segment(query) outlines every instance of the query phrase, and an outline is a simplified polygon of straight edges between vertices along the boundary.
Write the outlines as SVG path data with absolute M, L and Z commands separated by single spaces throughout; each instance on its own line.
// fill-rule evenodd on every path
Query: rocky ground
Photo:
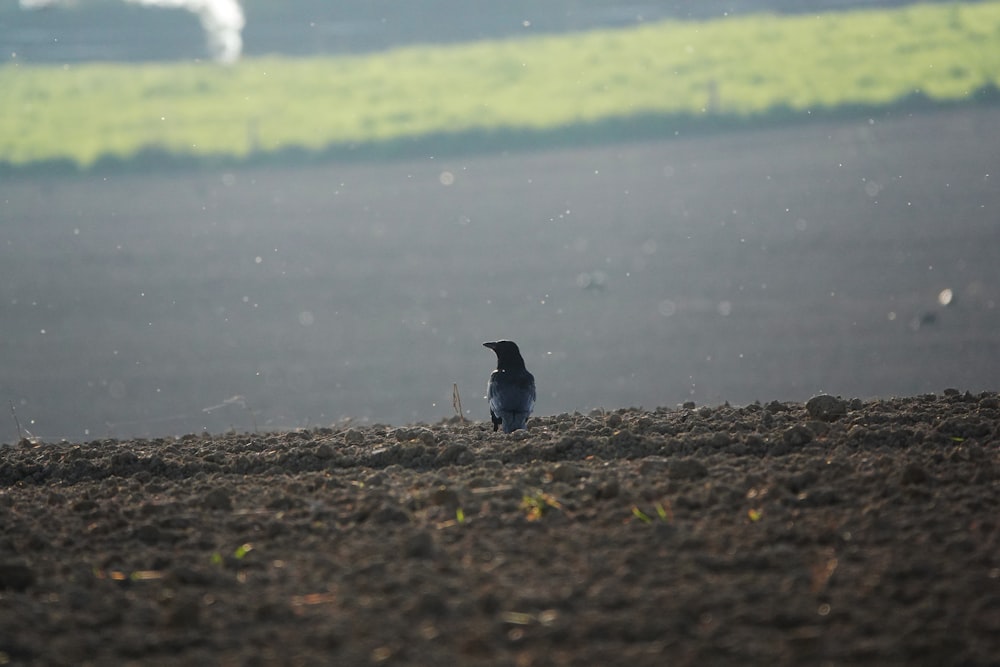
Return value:
M 483 423 L 450 422 L 413 427 L 351 426 L 285 433 L 191 435 L 176 439 L 18 444 L 0 448 L 0 664 L 369 664 L 549 665 L 574 664 L 684 665 L 923 664 L 996 665 L 1000 650 L 1000 396 L 948 390 L 943 394 L 867 402 L 823 398 L 808 402 L 567 414 L 533 419 L 527 432 L 495 434 Z

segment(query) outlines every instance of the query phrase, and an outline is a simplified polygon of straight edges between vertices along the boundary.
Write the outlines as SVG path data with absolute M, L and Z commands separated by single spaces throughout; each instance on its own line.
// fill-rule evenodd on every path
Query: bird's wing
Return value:
M 535 389 L 533 379 L 529 374 L 517 376 L 494 371 L 488 386 L 488 396 L 491 409 L 498 413 L 502 411 L 509 412 L 531 412 L 535 401 Z

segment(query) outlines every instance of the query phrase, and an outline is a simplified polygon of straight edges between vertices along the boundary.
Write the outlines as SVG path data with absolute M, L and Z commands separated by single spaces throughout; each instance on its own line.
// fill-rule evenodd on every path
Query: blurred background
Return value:
M 473 40 L 522 36 L 527 27 L 536 32 L 559 33 L 609 27 L 621 27 L 668 18 L 703 19 L 763 11 L 802 13 L 851 8 L 906 5 L 904 0 L 716 0 L 633 3 L 604 0 L 554 0 L 543 3 L 521 0 L 499 3 L 486 0 L 424 0 L 415 3 L 396 0 L 341 1 L 299 0 L 289 3 L 258 0 L 22 0 L 7 0 L 0 12 L 3 18 L 5 47 L 26 61 L 63 63 L 93 60 L 137 61 L 176 60 L 217 55 L 200 31 L 223 36 L 233 32 L 241 38 L 241 53 L 249 57 L 278 53 L 295 56 L 367 52 L 418 43 L 459 43 Z M 64 11 L 32 11 L 58 8 Z
M 303 429 L 352 421 L 397 424 L 453 417 L 453 386 L 457 385 L 466 419 L 486 420 L 485 382 L 496 359 L 480 343 L 505 337 L 517 341 L 538 385 L 538 415 L 605 409 L 806 399 L 820 392 L 867 398 L 958 389 L 996 391 L 1000 359 L 1000 132 L 1000 3 L 714 1 L 629 4 L 602 1 L 506 2 L 75 0 L 0 3 L 0 408 L 0 441 L 172 436 L 194 431 Z

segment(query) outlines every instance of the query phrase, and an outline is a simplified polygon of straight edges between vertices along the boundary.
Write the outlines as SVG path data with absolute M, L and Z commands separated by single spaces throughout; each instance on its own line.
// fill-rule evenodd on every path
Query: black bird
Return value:
M 518 429 L 526 429 L 527 420 L 531 413 L 536 399 L 536 389 L 533 375 L 526 370 L 525 363 L 515 342 L 503 340 L 495 342 L 485 342 L 484 346 L 495 351 L 498 360 L 497 369 L 492 372 L 488 384 L 488 398 L 491 417 L 494 431 L 502 424 L 505 433 L 510 433 Z

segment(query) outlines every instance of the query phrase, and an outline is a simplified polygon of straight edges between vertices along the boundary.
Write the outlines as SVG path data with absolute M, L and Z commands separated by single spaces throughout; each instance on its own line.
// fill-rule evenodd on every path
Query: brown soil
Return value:
M 848 401 L 623 411 L 535 418 L 528 432 L 495 435 L 485 423 L 327 429 L 277 434 L 190 435 L 179 439 L 19 445 L 0 448 L 0 661 L 16 664 L 387 664 L 466 665 L 628 664 L 633 665 L 857 664 L 996 665 L 1000 652 L 1000 400 L 997 394 L 948 393 L 873 402 Z

